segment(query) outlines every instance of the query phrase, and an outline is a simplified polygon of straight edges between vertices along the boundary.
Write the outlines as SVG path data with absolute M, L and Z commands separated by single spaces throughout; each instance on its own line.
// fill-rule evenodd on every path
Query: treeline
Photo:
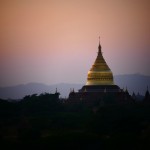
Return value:
M 101 106 L 96 104 L 91 107 L 80 104 L 70 104 L 64 103 L 64 101 L 59 99 L 58 93 L 54 94 L 45 93 L 40 95 L 29 95 L 24 97 L 21 101 L 11 102 L 3 100 L 0 100 L 0 144 L 2 148 L 9 149 L 16 148 L 14 149 L 27 148 L 39 148 L 43 149 L 46 147 L 49 149 L 87 149 L 112 149 L 125 150 L 130 147 L 130 148 L 138 150 L 142 149 L 143 150 L 150 146 L 150 104 L 146 103 L 140 103 L 128 105 L 107 105 Z

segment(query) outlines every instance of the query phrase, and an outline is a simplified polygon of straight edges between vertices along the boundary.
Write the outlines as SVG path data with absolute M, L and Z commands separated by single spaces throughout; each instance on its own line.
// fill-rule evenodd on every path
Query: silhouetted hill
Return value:
M 10 98 L 11 99 L 18 99 L 22 98 L 26 95 L 30 95 L 35 93 L 39 94 L 47 92 L 49 93 L 53 93 L 56 91 L 56 87 L 59 93 L 60 91 L 60 97 L 68 97 L 70 90 L 74 88 L 75 91 L 77 91 L 84 85 L 82 84 L 73 84 L 63 83 L 52 85 L 47 85 L 39 83 L 30 83 L 28 84 L 24 84 L 15 86 L 7 87 L 1 87 L 0 90 L 0 98 L 6 99 Z M 127 87 L 131 95 L 134 90 L 135 94 L 139 93 L 138 92 L 143 95 L 144 95 L 147 87 L 148 85 L 150 88 L 150 76 L 146 76 L 137 74 L 134 74 L 130 75 L 118 75 L 114 77 L 115 83 L 116 84 L 125 89 Z
M 119 88 L 124 88 L 125 90 L 126 86 L 131 95 L 134 92 L 136 95 L 139 91 L 139 94 L 145 95 L 146 89 L 147 91 L 147 86 L 149 86 L 150 88 L 150 76 L 148 76 L 137 74 L 132 74 L 128 75 L 118 75 L 114 76 L 115 83 L 121 87 Z

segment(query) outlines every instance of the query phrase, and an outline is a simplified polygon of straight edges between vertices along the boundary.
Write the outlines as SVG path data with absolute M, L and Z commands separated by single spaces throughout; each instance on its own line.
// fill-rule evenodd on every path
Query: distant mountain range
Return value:
M 35 94 L 35 93 L 39 94 L 47 92 L 50 93 L 55 93 L 57 87 L 57 91 L 61 94 L 60 97 L 64 97 L 62 98 L 68 97 L 70 90 L 74 88 L 75 91 L 77 91 L 84 85 L 82 84 L 74 84 L 62 83 L 53 85 L 49 85 L 38 83 L 31 83 L 27 84 L 24 84 L 15 86 L 7 87 L 0 87 L 0 98 L 5 99 L 20 99 L 27 95 Z M 139 93 L 138 92 L 144 96 L 148 85 L 150 88 L 150 76 L 146 76 L 138 74 L 133 74 L 129 75 L 118 75 L 114 76 L 114 78 L 115 84 L 120 86 L 120 88 L 122 88 L 126 89 L 126 86 L 131 95 L 134 90 L 135 94 Z
M 23 84 L 9 87 L 0 87 L 0 98 L 5 99 L 20 99 L 27 95 L 37 94 L 46 93 L 44 92 L 49 93 L 55 93 L 56 91 L 56 87 L 57 89 L 57 91 L 61 94 L 60 97 L 64 97 L 62 98 L 68 97 L 70 90 L 74 88 L 75 92 L 76 91 L 82 87 L 82 85 L 80 84 L 73 84 L 63 83 L 51 85 L 48 85 L 40 83 L 31 83 L 27 84 Z

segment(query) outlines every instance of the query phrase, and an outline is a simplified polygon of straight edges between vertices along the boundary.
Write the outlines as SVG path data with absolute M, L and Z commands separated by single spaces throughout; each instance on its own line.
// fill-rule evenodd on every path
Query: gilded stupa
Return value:
M 99 37 L 98 54 L 94 63 L 89 71 L 88 70 L 87 80 L 86 84 L 78 91 L 81 92 L 85 91 L 90 92 L 105 92 L 103 91 L 112 92 L 117 92 L 121 89 L 116 85 L 114 83 L 113 78 L 113 74 L 111 70 L 107 64 L 103 56 L 102 52 L 102 48 L 100 43 L 100 39 Z
M 94 63 L 91 68 L 88 72 L 86 84 L 77 92 L 73 91 L 70 91 L 70 92 L 67 103 L 80 103 L 85 104 L 91 106 L 94 104 L 98 104 L 98 105 L 102 104 L 106 104 L 125 103 L 129 103 L 133 101 L 127 101 L 130 100 L 130 94 L 129 96 L 128 92 L 124 92 L 120 87 L 114 84 L 113 75 L 112 71 L 111 70 L 107 64 L 103 56 L 102 51 L 101 45 L 99 40 L 98 50 L 98 54 Z
M 92 64 L 92 68 L 89 70 L 87 80 L 86 85 L 114 85 L 113 78 L 113 74 L 106 62 L 104 58 L 103 57 L 101 49 L 100 41 L 99 40 L 98 53 L 97 57 L 93 65 Z

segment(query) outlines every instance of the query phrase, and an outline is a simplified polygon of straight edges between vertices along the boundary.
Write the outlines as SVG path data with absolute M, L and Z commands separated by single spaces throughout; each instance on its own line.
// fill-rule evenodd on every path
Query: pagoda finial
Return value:
M 100 41 L 100 35 L 99 37 L 99 41 L 98 52 L 101 52 L 101 48 Z
M 58 93 L 57 88 L 56 89 L 55 93 Z
M 125 92 L 128 93 L 128 89 L 126 85 L 126 89 Z

